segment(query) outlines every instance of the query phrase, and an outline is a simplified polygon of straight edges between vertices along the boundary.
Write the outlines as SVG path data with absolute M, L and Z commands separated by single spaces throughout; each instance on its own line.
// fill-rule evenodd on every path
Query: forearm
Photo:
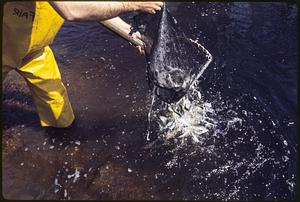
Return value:
M 112 26 L 117 27 L 121 30 L 122 30 L 126 33 L 128 34 L 130 32 L 130 28 L 131 26 L 119 17 L 114 17 L 116 18 L 112 18 L 104 21 L 100 21 L 100 23 L 101 23 L 109 28 L 110 27 Z
M 116 17 L 117 16 L 123 13 L 136 10 L 137 9 L 133 3 L 127 2 L 73 2 L 53 1 L 55 2 L 49 1 L 54 8 L 65 20 L 72 21 L 101 21 Z

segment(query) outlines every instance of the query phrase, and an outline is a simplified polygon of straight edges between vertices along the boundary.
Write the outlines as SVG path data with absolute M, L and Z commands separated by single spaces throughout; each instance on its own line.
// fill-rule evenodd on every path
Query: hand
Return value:
M 157 12 L 155 11 L 160 11 L 162 6 L 163 6 L 163 2 L 161 1 L 146 1 L 144 2 L 131 2 L 131 3 L 135 9 L 136 10 L 138 10 L 149 13 L 154 14 Z
M 145 55 L 145 49 L 144 48 L 146 47 L 142 46 L 135 46 L 136 49 L 139 54 L 144 55 Z M 142 38 L 140 32 L 136 32 L 132 34 L 132 37 L 137 39 L 142 40 Z

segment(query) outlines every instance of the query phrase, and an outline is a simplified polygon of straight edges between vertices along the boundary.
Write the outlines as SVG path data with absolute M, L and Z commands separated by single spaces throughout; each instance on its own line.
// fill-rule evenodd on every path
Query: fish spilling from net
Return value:
M 210 108 L 201 101 L 201 93 L 195 88 L 199 79 L 212 60 L 212 55 L 198 42 L 188 38 L 178 25 L 174 17 L 172 17 L 167 9 L 167 2 L 161 11 L 154 15 L 143 13 L 134 17 L 134 28 L 141 33 L 142 39 L 145 45 L 147 65 L 147 73 L 150 87 L 159 99 L 155 102 L 161 102 L 159 110 L 150 110 L 148 117 L 149 123 L 151 116 L 159 126 L 159 129 L 164 139 L 168 140 L 174 138 L 187 138 L 191 137 L 195 142 L 199 142 L 202 135 L 207 133 L 210 128 L 213 127 L 213 121 L 209 120 L 206 114 Z M 147 140 L 149 140 L 149 129 L 148 131 Z
M 201 137 L 205 134 L 209 132 L 209 130 L 215 128 L 216 124 L 213 118 L 207 115 L 214 114 L 214 111 L 210 103 L 203 103 L 201 99 L 201 94 L 193 85 L 190 91 L 179 101 L 175 103 L 167 104 L 169 103 L 162 103 L 161 108 L 157 110 L 152 114 L 156 122 L 159 126 L 159 129 L 162 134 L 164 139 L 168 140 L 174 138 L 192 138 L 192 140 L 196 142 L 200 142 Z

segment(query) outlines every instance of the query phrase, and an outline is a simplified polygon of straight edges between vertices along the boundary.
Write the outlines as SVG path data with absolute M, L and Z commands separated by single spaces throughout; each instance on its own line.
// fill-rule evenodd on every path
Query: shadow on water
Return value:
M 198 144 L 189 141 L 183 142 L 179 140 L 166 142 L 162 141 L 146 142 L 146 134 L 148 125 L 147 116 L 151 99 L 148 88 L 144 58 L 137 55 L 129 45 L 95 23 L 66 23 L 60 31 L 52 46 L 76 116 L 76 124 L 68 130 L 47 130 L 38 126 L 38 121 L 31 97 L 23 82 L 11 73 L 3 85 L 3 191 L 4 197 L 11 199 L 202 199 L 278 199 L 291 199 L 295 196 L 296 150 L 296 85 L 297 81 L 296 54 L 296 19 L 297 13 L 295 5 L 281 3 L 169 3 L 171 12 L 190 38 L 197 39 L 212 53 L 214 60 L 204 73 L 200 81 L 201 92 L 206 102 L 210 102 L 216 111 L 216 120 L 219 124 L 217 129 L 204 137 L 204 141 Z
M 18 84 L 14 84 L 10 85 L 10 82 L 4 82 L 3 87 L 4 91 L 2 99 L 2 115 L 3 113 L 2 121 L 3 129 L 6 130 L 13 127 L 20 125 L 25 125 L 34 123 L 35 124 L 39 124 L 38 116 L 33 106 L 33 101 L 32 97 L 28 93 L 28 89 L 24 85 L 25 83 L 21 77 L 11 72 L 10 74 L 11 79 L 19 80 Z

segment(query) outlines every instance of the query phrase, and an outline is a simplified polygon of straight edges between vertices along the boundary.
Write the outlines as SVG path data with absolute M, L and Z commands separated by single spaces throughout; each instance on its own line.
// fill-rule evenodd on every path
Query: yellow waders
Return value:
M 3 79 L 10 70 L 14 69 L 24 77 L 30 89 L 32 95 L 39 115 L 40 121 L 42 126 L 49 126 L 61 128 L 68 127 L 74 121 L 74 114 L 65 88 L 61 80 L 61 76 L 53 54 L 49 46 L 52 42 L 56 34 L 64 21 L 56 12 L 49 3 L 45 1 L 31 2 L 22 2 L 7 2 L 4 6 L 3 26 L 2 67 Z

